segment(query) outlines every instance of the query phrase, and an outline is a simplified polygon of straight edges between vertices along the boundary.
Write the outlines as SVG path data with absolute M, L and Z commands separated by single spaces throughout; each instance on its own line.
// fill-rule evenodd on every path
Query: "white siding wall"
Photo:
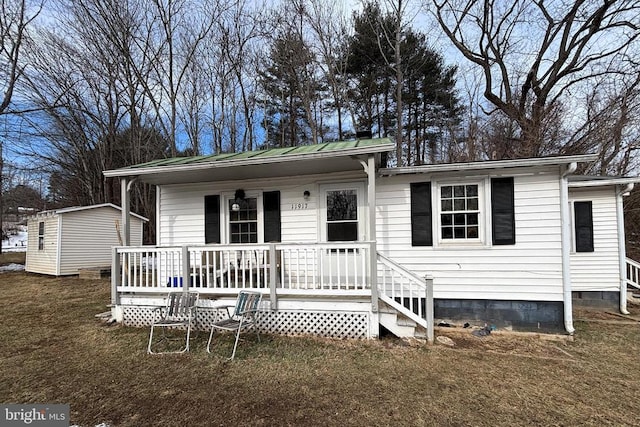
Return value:
M 221 195 L 221 210 L 227 206 L 229 198 L 233 198 L 236 189 L 243 189 L 248 197 L 259 195 L 265 191 L 280 191 L 281 202 L 282 242 L 318 242 L 318 209 L 319 183 L 347 181 L 355 178 L 353 174 L 330 174 L 318 176 L 291 177 L 265 180 L 251 180 L 234 182 L 199 183 L 161 186 L 160 191 L 160 205 L 158 245 L 204 244 L 204 196 L 209 195 Z M 303 194 L 306 189 L 311 193 L 309 200 L 304 199 Z M 226 233 L 226 224 L 222 220 L 221 229 Z M 262 226 L 262 218 L 258 217 L 260 230 Z M 262 241 L 262 232 L 260 232 L 260 241 Z
M 377 194 L 377 215 L 378 251 L 400 263 L 420 276 L 427 274 L 434 275 L 434 295 L 436 298 L 562 301 L 561 233 L 559 199 L 559 178 L 557 169 L 548 169 L 534 174 L 503 173 L 502 176 L 514 176 L 514 197 L 516 229 L 516 245 L 491 246 L 490 228 L 484 228 L 484 244 L 473 246 L 457 246 L 437 242 L 437 182 L 456 183 L 451 177 L 403 176 L 378 179 Z M 409 185 L 411 181 L 418 182 L 431 181 L 434 224 L 434 247 L 411 247 L 410 190 Z M 489 175 L 462 178 L 457 181 L 467 183 L 484 182 L 484 204 L 481 200 L 481 224 L 489 225 L 490 220 L 489 201 L 490 195 Z
M 102 207 L 60 214 L 62 221 L 60 251 L 60 275 L 78 274 L 79 269 L 97 267 L 110 266 L 112 259 L 112 246 L 120 246 L 115 224 L 116 220 L 121 222 L 121 211 L 109 207 Z M 142 222 L 139 218 L 131 217 L 131 246 L 138 246 L 142 244 Z
M 36 273 L 55 275 L 58 274 L 56 270 L 58 249 L 58 215 L 40 215 L 32 217 L 28 220 L 28 242 L 25 267 L 26 271 Z M 39 223 L 44 221 L 45 227 L 44 249 L 39 251 L 38 239 Z
M 571 263 L 572 291 L 619 291 L 620 287 L 619 261 L 615 191 L 614 186 L 597 189 L 570 189 L 570 201 L 592 201 L 594 252 L 575 252 L 575 242 L 572 246 Z M 574 217 L 572 208 L 572 236 Z
M 435 276 L 435 294 L 436 298 L 562 301 L 562 271 L 558 168 L 547 168 L 523 173 L 522 169 L 501 176 L 514 176 L 516 232 L 516 245 L 491 246 L 489 201 L 490 195 L 489 175 L 467 176 L 462 181 L 454 176 L 431 176 L 409 175 L 394 177 L 382 177 L 377 180 L 377 211 L 376 218 L 378 250 L 419 275 L 431 274 Z M 322 183 L 348 181 L 355 176 L 326 176 L 294 177 L 264 181 L 201 183 L 162 186 L 160 190 L 160 205 L 158 245 L 204 244 L 204 195 L 222 194 L 221 206 L 225 207 L 236 189 L 241 188 L 247 193 L 277 190 L 281 191 L 282 242 L 318 242 L 318 191 Z M 410 194 L 409 184 L 411 182 L 431 181 L 434 207 L 437 202 L 437 183 L 478 182 L 484 184 L 484 199 L 481 203 L 484 243 L 476 246 L 457 246 L 435 243 L 434 247 L 411 247 Z M 308 202 L 307 209 L 292 209 L 293 204 Z M 302 198 L 305 190 L 311 191 L 311 197 L 307 202 Z M 434 236 L 437 229 L 434 223 Z

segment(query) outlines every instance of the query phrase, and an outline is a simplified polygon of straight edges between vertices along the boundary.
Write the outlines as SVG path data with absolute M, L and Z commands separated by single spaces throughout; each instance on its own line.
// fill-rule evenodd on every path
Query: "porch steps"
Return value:
M 379 309 L 379 323 L 395 336 L 399 338 L 424 338 L 425 334 L 417 324 L 417 323 L 401 314 L 397 311 L 383 303 L 381 303 Z

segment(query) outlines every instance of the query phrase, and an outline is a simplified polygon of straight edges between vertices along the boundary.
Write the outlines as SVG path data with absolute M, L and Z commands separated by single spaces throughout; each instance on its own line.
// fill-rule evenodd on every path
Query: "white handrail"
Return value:
M 640 289 L 640 263 L 629 258 L 626 258 L 626 269 L 627 273 L 626 282 L 629 285 L 638 289 Z
M 427 330 L 428 341 L 433 342 L 433 279 L 429 277 L 421 278 L 378 252 L 377 256 L 378 264 L 378 277 L 377 284 L 380 299 Z

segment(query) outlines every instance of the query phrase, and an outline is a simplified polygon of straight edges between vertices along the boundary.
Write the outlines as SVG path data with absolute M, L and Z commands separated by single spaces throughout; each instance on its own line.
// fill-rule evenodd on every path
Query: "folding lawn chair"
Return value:
M 229 311 L 232 306 L 226 306 L 228 318 L 217 322 L 213 323 L 207 345 L 207 351 L 209 354 L 214 331 L 219 330 L 232 332 L 236 334 L 235 341 L 232 354 L 229 360 L 233 360 L 235 355 L 236 350 L 241 332 L 254 327 L 259 343 L 260 339 L 258 329 L 255 323 L 256 316 L 262 296 L 260 292 L 242 290 L 239 292 L 233 314 Z
M 197 304 L 199 297 L 198 292 L 172 292 L 168 294 L 165 307 L 159 307 L 154 310 L 160 313 L 160 317 L 153 321 L 151 327 L 148 345 L 148 353 L 152 354 L 171 353 L 183 353 L 189 350 L 189 342 L 192 326 L 196 322 L 197 308 Z M 179 350 L 175 351 L 156 352 L 152 350 L 154 327 L 162 327 L 162 338 L 155 343 L 156 345 L 161 342 L 169 339 L 166 334 L 166 328 L 186 328 L 186 342 L 184 347 Z

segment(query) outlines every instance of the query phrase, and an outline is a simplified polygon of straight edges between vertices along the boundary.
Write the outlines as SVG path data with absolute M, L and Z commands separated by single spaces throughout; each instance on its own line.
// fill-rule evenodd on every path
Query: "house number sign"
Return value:
M 306 202 L 302 202 L 304 203 L 292 203 L 291 206 L 291 210 L 304 210 L 308 209 L 308 203 Z

